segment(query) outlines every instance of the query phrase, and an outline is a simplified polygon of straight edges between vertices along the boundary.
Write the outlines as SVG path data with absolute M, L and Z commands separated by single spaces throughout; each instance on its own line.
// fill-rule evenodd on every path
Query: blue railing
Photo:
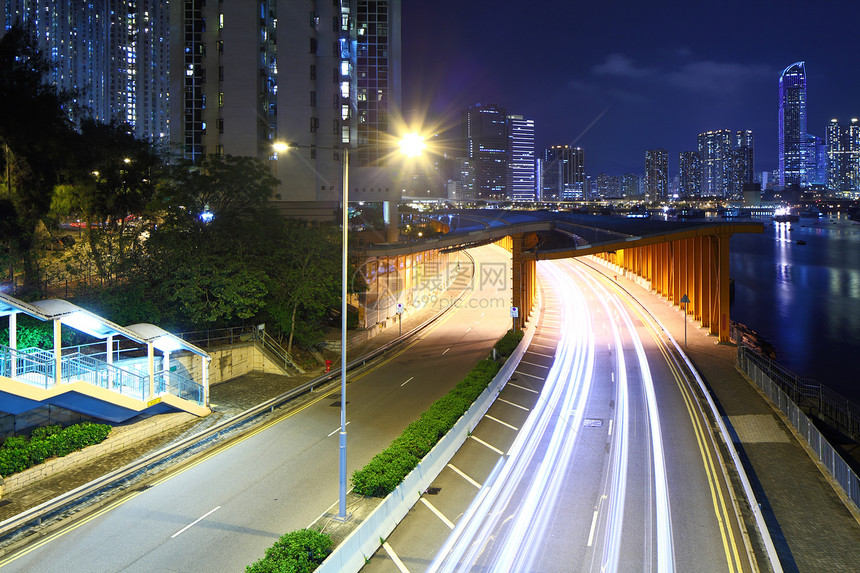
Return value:
M 140 400 L 145 400 L 149 393 L 149 376 L 145 373 L 121 368 L 77 351 L 61 356 L 61 382 L 81 381 Z M 52 386 L 55 380 L 56 364 L 53 351 L 36 348 L 16 350 L 0 345 L 0 375 L 42 388 L 46 389 Z M 204 400 L 203 385 L 175 372 L 169 372 L 169 383 L 165 384 L 164 371 L 154 374 L 155 394 L 168 393 L 203 406 Z M 15 365 L 13 373 L 13 356 Z

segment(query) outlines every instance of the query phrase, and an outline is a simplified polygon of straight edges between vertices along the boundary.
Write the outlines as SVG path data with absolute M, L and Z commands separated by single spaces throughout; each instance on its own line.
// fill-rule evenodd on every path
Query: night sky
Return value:
M 426 115 L 430 124 L 452 127 L 466 106 L 483 100 L 536 121 L 536 151 L 554 144 L 570 144 L 584 147 L 587 174 L 644 172 L 644 150 L 661 147 L 669 151 L 670 178 L 677 175 L 679 151 L 695 150 L 698 132 L 721 129 L 753 129 L 755 139 L 756 172 L 777 168 L 777 85 L 780 72 L 793 62 L 806 61 L 808 131 L 824 139 L 826 123 L 835 116 L 843 123 L 860 114 L 860 56 L 857 31 L 860 26 L 860 0 L 734 0 L 651 2 L 639 0 L 548 1 L 508 0 L 403 0 L 403 97 L 406 117 Z

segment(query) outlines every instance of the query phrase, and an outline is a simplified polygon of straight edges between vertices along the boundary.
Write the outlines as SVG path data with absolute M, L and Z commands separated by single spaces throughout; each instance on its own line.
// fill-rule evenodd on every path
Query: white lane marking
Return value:
M 613 371 L 611 374 L 611 381 L 614 382 L 615 382 L 615 378 L 614 373 Z
M 478 438 L 471 434 L 470 438 L 490 449 L 496 452 L 500 455 L 504 455 L 504 452 L 503 452 L 497 448 Z
M 507 386 L 511 386 L 520 389 L 536 394 L 537 394 L 541 393 L 537 391 L 511 382 L 507 382 Z
M 525 354 L 530 354 L 542 357 L 549 358 L 554 358 L 554 355 L 543 354 L 541 353 L 535 352 L 531 350 L 527 350 Z
M 478 489 L 480 489 L 481 485 L 469 476 L 456 467 L 449 463 L 447 466 L 466 480 Z
M 186 526 L 172 535 L 171 538 L 174 538 L 181 534 L 195 525 L 213 513 L 221 508 L 221 506 L 217 506 L 205 514 Z
M 451 521 L 447 519 L 444 515 L 422 496 L 421 500 L 437 517 L 451 529 L 453 530 L 455 526 Z
M 497 400 L 499 401 L 510 405 L 525 411 L 529 411 L 530 409 L 520 405 L 504 399 L 498 398 Z
M 444 356 L 450 349 L 450 347 L 446 349 L 442 354 Z
M 541 376 L 534 375 L 517 370 L 516 373 L 519 374 L 533 378 L 541 380 L 544 380 L 545 378 Z
M 482 313 L 480 316 L 481 318 L 485 316 L 485 313 Z
M 327 435 L 327 437 L 330 437 L 336 433 L 337 433 L 342 429 L 339 427 Z M 352 422 L 346 422 L 345 426 L 346 425 L 348 425 Z
M 591 547 L 593 543 L 596 526 L 598 515 L 598 510 L 595 510 L 594 512 L 587 544 L 588 547 Z
M 612 431 L 613 421 L 615 421 L 611 419 L 609 420 L 608 435 L 610 436 L 612 435 Z
M 414 378 L 414 376 L 407 379 L 403 384 L 402 382 L 401 387 L 404 386 Z
M 524 364 L 533 366 L 541 368 L 548 369 L 551 367 L 534 363 L 522 360 L 521 359 L 520 364 Z
M 384 542 L 383 547 L 388 555 L 390 557 L 401 573 L 410 573 L 403 562 L 399 558 L 394 552 L 388 543 L 389 542 Z
M 485 415 L 484 417 L 516 431 L 520 430 L 519 429 L 518 427 L 514 426 L 496 418 L 490 415 Z
M 468 334 L 472 329 L 472 328 L 471 326 L 468 330 L 467 328 L 466 334 Z
M 555 350 L 556 348 L 555 346 L 543 345 L 538 343 L 532 342 L 533 343 L 529 346 L 533 346 Z

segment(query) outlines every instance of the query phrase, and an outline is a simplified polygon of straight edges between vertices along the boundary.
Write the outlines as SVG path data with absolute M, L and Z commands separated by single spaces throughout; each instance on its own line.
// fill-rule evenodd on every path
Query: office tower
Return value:
M 585 198 L 585 184 L 584 149 L 577 147 L 564 146 L 558 145 L 545 150 L 543 160 L 543 170 L 541 176 L 541 186 L 544 200 L 580 200 Z
M 832 119 L 827 127 L 826 138 L 829 162 L 828 179 L 827 185 L 829 189 L 835 192 L 838 198 L 857 199 L 860 195 L 860 122 L 854 117 L 848 125 L 840 125 L 837 119 Z
M 827 146 L 821 138 L 811 134 L 807 134 L 807 147 L 806 164 L 807 180 L 809 185 L 827 185 L 828 181 L 828 161 Z
M 171 1 L 171 124 L 171 139 L 186 156 L 194 160 L 210 152 L 270 159 L 280 182 L 277 198 L 280 210 L 311 208 L 313 202 L 322 201 L 329 207 L 342 199 L 342 148 L 351 147 L 350 198 L 368 198 L 377 190 L 380 201 L 394 193 L 392 181 L 370 183 L 391 150 L 392 116 L 400 101 L 400 0 L 349 0 L 315 3 L 313 11 L 299 10 L 294 3 L 274 0 L 260 0 L 252 10 L 243 2 Z M 271 145 L 278 140 L 299 147 L 275 154 Z
M 702 133 L 698 135 L 698 151 L 700 159 L 700 172 L 701 176 L 700 197 L 717 197 L 724 198 L 730 195 L 732 180 L 732 165 L 733 161 L 732 144 L 732 132 L 728 130 L 719 130 Z
M 448 182 L 448 199 L 456 201 L 469 201 L 477 199 L 476 190 L 476 161 L 465 158 L 460 158 L 455 161 L 455 172 L 452 177 Z
M 621 181 L 621 187 L 622 197 L 634 197 L 640 194 L 639 188 L 640 184 L 640 179 L 638 175 L 631 173 L 627 173 L 622 176 Z
M 652 150 L 647 150 L 645 154 L 645 181 L 646 193 L 650 201 L 664 201 L 668 199 L 668 154 L 666 150 L 662 149 L 656 149 Z
M 476 191 L 478 199 L 505 199 L 507 194 L 507 116 L 505 110 L 493 104 L 480 103 L 468 108 L 464 113 L 464 138 L 467 157 L 475 161 L 476 167 Z
M 698 151 L 684 151 L 679 154 L 679 197 L 683 199 L 695 198 L 700 196 L 701 178 L 700 157 Z
M 1 35 L 18 20 L 31 31 L 41 52 L 53 62 L 49 75 L 51 82 L 61 89 L 73 92 L 75 105 L 80 108 L 80 115 L 71 118 L 89 117 L 104 122 L 115 120 L 130 123 L 138 137 L 149 139 L 156 143 L 166 143 L 168 138 L 168 43 L 169 13 L 165 3 L 157 0 L 105 0 L 98 2 L 79 0 L 60 2 L 49 0 L 5 0 Z
M 589 199 L 595 200 L 608 199 L 617 199 L 623 197 L 621 182 L 621 177 L 614 175 L 609 175 L 602 173 L 596 176 L 594 184 L 590 194 Z
M 732 185 L 726 198 L 737 200 L 743 198 L 743 188 L 745 184 L 750 184 L 754 182 L 754 140 L 752 130 L 740 130 L 735 132 L 733 141 L 732 158 Z
M 535 129 L 534 120 L 525 119 L 520 115 L 508 115 L 507 119 L 508 137 L 507 191 L 509 199 L 516 201 L 536 201 L 535 161 L 535 154 L 534 137 Z
M 779 157 L 779 183 L 782 188 L 788 185 L 803 185 L 807 184 L 806 171 L 807 162 L 806 157 L 807 148 L 806 85 L 805 63 L 801 61 L 790 65 L 781 74 L 779 80 L 779 104 L 778 127 Z

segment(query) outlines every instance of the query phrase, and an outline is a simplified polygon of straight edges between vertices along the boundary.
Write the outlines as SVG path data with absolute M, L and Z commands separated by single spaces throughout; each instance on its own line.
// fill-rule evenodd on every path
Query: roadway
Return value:
M 318 392 L 312 399 L 244 435 L 152 481 L 148 485 L 87 516 L 70 520 L 63 528 L 0 559 L 2 571 L 76 572 L 237 571 L 256 560 L 282 533 L 306 527 L 336 503 L 338 486 L 338 431 L 340 424 L 339 385 Z M 495 341 L 510 327 L 510 254 L 490 245 L 473 251 L 476 262 L 475 280 L 461 305 L 401 350 L 348 377 L 347 401 L 348 475 L 364 465 L 434 401 L 446 393 L 481 359 L 486 357 Z M 464 266 L 460 282 L 469 270 Z
M 626 570 L 687 571 L 747 571 L 751 569 L 738 520 L 710 433 L 681 365 L 649 318 L 612 284 L 578 261 L 540 262 L 541 312 L 534 339 L 514 375 L 464 445 L 363 571 L 607 571 Z

